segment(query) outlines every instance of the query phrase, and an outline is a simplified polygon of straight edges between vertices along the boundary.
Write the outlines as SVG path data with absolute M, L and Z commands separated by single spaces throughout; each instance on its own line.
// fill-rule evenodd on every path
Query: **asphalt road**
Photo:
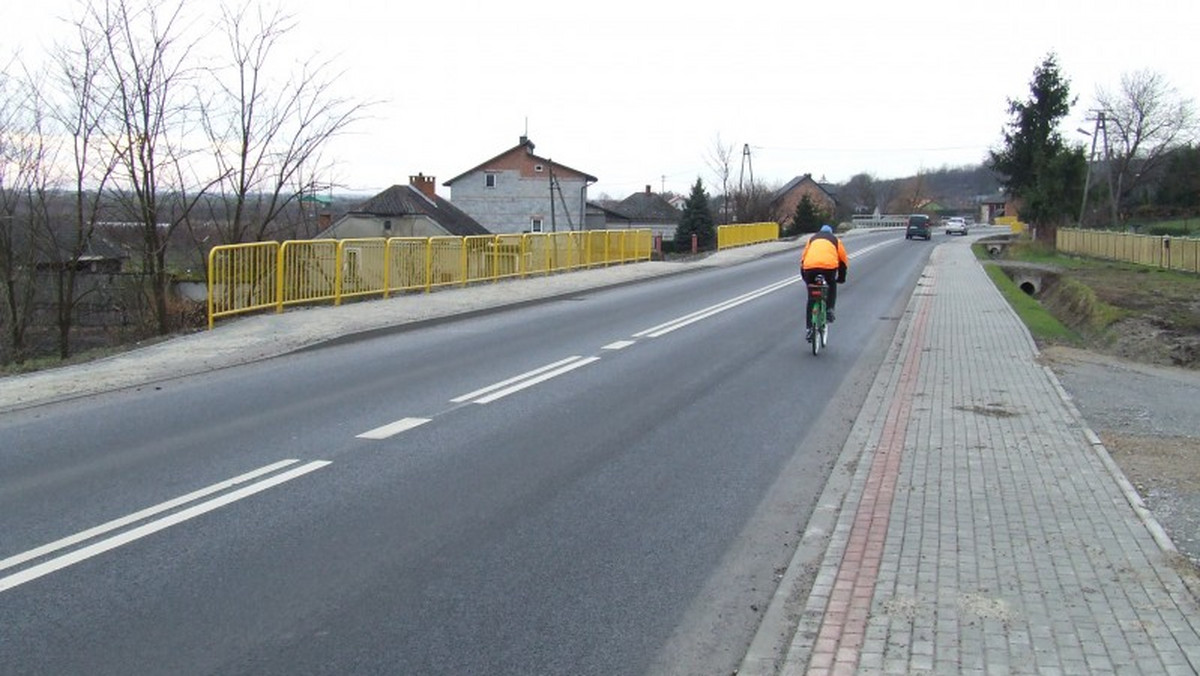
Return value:
M 850 283 L 843 288 L 830 348 L 816 358 L 805 352 L 794 254 L 594 291 L 499 312 L 374 334 L 240 367 L 0 414 L 0 664 L 6 673 L 104 674 L 333 673 L 637 674 L 731 671 L 741 658 L 825 479 L 931 248 L 892 232 L 853 239 Z

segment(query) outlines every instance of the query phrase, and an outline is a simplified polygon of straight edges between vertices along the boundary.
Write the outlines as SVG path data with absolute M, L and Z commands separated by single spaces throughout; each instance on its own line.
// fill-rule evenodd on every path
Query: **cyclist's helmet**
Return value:
M 833 229 L 830 225 L 826 224 L 821 226 L 820 231 L 820 232 L 825 233 L 832 233 Z

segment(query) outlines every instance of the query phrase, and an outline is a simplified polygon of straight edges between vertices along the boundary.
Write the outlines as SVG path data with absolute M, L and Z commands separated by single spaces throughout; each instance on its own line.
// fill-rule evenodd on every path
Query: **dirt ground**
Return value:
M 1044 362 L 1053 370 L 1093 430 L 1180 551 L 1196 568 L 1200 570 L 1200 418 L 1197 414 L 1200 397 L 1200 278 L 1167 274 L 1114 264 L 1057 270 L 1059 278 L 1048 278 L 1038 296 L 1043 306 L 1080 335 L 1074 344 L 1039 344 Z

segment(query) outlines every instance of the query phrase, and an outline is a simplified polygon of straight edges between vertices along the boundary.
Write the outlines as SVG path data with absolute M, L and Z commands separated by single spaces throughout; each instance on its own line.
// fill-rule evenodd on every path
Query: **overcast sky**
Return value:
M 777 186 L 805 172 L 838 184 L 863 171 L 882 179 L 906 176 L 925 170 L 980 163 L 1001 140 L 1009 98 L 1027 99 L 1033 71 L 1052 50 L 1079 100 L 1063 132 L 1076 139 L 1098 86 L 1117 89 L 1122 74 L 1146 68 L 1158 72 L 1185 97 L 1200 100 L 1200 4 L 1195 0 L 1051 0 L 980 3 L 969 0 L 690 3 L 611 0 L 600 2 L 405 0 L 295 0 L 285 5 L 299 23 L 288 39 L 299 59 L 317 52 L 335 59 L 344 74 L 338 85 L 345 94 L 381 103 L 329 150 L 339 163 L 333 181 L 355 191 L 376 192 L 420 172 L 437 177 L 440 195 L 451 196 L 443 182 L 514 146 L 526 132 L 541 156 L 599 178 L 589 195 L 622 198 L 645 187 L 686 193 L 699 176 L 711 194 L 717 179 L 709 166 L 717 141 L 733 149 L 732 173 Z M 4 1 L 7 39 L 29 50 L 53 35 L 73 0 Z

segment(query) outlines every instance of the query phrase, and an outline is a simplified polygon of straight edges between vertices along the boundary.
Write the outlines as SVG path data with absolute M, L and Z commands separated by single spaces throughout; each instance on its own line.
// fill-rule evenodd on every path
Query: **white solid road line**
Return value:
M 598 361 L 600 357 L 589 357 L 571 361 L 569 364 L 542 374 L 534 378 L 523 381 L 511 386 L 474 400 L 478 404 L 486 404 L 550 379 Z
M 801 280 L 801 276 L 797 275 L 775 283 L 669 321 L 634 334 L 634 338 L 649 337 L 656 338 L 691 324 L 750 301 L 777 290 L 784 288 Z M 848 258 L 853 259 L 861 256 L 879 247 L 894 244 L 897 240 L 886 240 L 848 254 Z
M 581 356 L 573 356 L 524 373 L 494 384 L 454 398 L 450 400 L 455 403 L 461 403 L 474 400 L 478 397 L 488 393 L 508 386 L 509 385 L 554 369 L 581 359 Z
M 450 399 L 454 403 L 466 403 L 486 404 L 599 360 L 601 357 L 584 357 L 575 355 Z M 602 346 L 601 351 L 616 351 L 635 345 L 639 337 L 658 337 L 801 281 L 801 277 L 797 275 L 674 319 L 634 334 L 634 340 L 619 340 Z M 432 421 L 430 418 L 405 418 L 358 435 L 358 438 L 382 440 Z M 881 242 L 849 254 L 852 259 L 892 242 Z
M 287 459 L 266 466 L 134 513 L 105 523 L 22 553 L 0 560 L 0 570 L 6 569 L 137 522 L 251 480 L 276 471 L 300 461 L 295 459 Z
M 724 311 L 740 305 L 800 281 L 801 277 L 797 275 L 765 287 L 755 290 L 734 298 L 666 322 L 634 334 L 634 337 L 659 337 L 666 334 Z
M 431 421 L 429 418 L 412 418 L 410 417 L 382 426 L 356 436 L 359 438 L 377 440 L 387 439 L 387 438 L 422 425 Z
M 134 541 L 183 522 L 331 464 L 329 461 L 314 461 L 180 511 L 130 530 L 52 559 L 0 579 L 0 593 Z

